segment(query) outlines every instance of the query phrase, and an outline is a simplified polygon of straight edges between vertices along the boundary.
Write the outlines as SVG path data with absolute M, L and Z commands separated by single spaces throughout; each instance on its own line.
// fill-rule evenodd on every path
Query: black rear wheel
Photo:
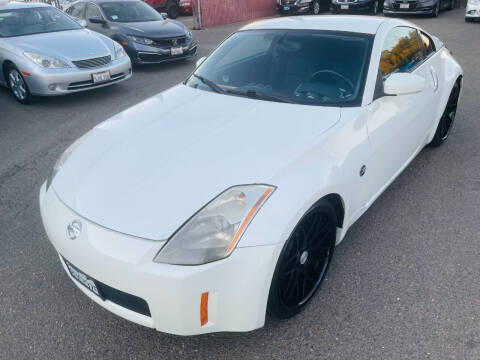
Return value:
M 179 12 L 177 4 L 170 2 L 167 8 L 167 13 L 169 18 L 174 19 L 176 19 L 178 16 Z
M 430 144 L 432 146 L 439 146 L 445 142 L 449 135 L 453 126 L 456 114 L 460 92 L 460 84 L 458 80 L 454 86 L 448 99 L 446 107 L 439 122 L 436 132 L 433 139 Z
M 319 288 L 326 275 L 335 248 L 336 230 L 336 219 L 335 212 L 328 202 L 320 202 L 308 211 L 297 225 L 285 244 L 276 267 L 271 286 L 268 303 L 268 312 L 279 318 L 287 318 L 295 315 L 300 312 L 311 299 Z

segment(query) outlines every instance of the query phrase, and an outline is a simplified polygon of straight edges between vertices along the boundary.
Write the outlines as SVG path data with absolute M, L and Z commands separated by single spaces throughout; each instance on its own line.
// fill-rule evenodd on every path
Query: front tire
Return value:
M 432 17 L 434 17 L 435 18 L 439 16 L 440 10 L 440 0 L 437 0 L 437 2 L 435 6 L 432 10 L 431 18 Z
M 371 13 L 371 15 L 376 16 L 378 14 L 379 6 L 379 0 L 375 0 L 372 6 Z
M 451 130 L 453 126 L 456 114 L 460 92 L 460 84 L 458 80 L 454 86 L 448 99 L 446 107 L 437 127 L 434 137 L 429 145 L 435 147 L 442 145 L 447 139 L 450 134 Z
M 312 3 L 311 7 L 311 11 L 313 15 L 318 15 L 320 12 L 320 5 L 319 0 L 314 0 Z
M 8 84 L 9 88 L 17 101 L 22 104 L 27 105 L 25 104 L 30 104 L 32 100 L 32 96 L 29 89 L 27 84 L 23 76 L 19 70 L 15 66 L 11 65 L 6 71 Z
M 328 202 L 320 201 L 305 214 L 295 228 L 284 246 L 277 263 L 270 290 L 267 310 L 269 314 L 282 319 L 291 317 L 302 311 L 318 290 L 326 275 L 332 258 L 335 247 L 337 218 L 334 209 Z

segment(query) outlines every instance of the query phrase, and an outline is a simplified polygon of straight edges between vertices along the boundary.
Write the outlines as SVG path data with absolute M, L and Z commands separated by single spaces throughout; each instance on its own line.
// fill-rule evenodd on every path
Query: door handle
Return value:
M 434 91 L 437 91 L 438 87 L 438 77 L 436 72 L 432 65 L 431 67 L 430 65 L 430 74 L 432 78 L 432 86 Z

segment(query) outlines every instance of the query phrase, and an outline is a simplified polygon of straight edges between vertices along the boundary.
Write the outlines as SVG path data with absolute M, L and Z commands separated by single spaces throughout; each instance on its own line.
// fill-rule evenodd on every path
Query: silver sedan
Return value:
M 131 63 L 122 46 L 109 38 L 86 29 L 62 12 L 49 5 L 20 3 L 9 3 L 0 7 L 0 76 L 0 84 L 9 88 L 20 103 L 28 104 L 34 95 L 45 96 L 59 95 L 102 87 L 123 81 L 131 77 L 132 71 Z

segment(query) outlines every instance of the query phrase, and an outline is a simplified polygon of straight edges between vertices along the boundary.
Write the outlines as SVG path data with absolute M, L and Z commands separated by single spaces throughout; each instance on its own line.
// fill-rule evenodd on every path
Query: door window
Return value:
M 84 9 L 85 7 L 85 3 L 78 3 L 74 5 L 67 10 L 67 13 L 73 17 L 79 19 L 83 18 Z
M 418 64 L 422 62 L 424 58 L 418 34 L 416 29 L 408 27 L 396 27 L 388 34 L 382 49 L 381 57 L 379 66 L 383 77 L 387 77 L 389 74 L 397 72 L 411 72 Z
M 420 36 L 420 40 L 423 46 L 424 53 L 425 57 L 427 57 L 431 55 L 431 54 L 435 52 L 435 46 L 431 38 L 423 32 L 419 31 Z
M 87 19 L 94 18 L 98 18 L 103 19 L 103 17 L 99 9 L 96 5 L 90 3 L 87 5 L 86 12 L 86 17 Z

